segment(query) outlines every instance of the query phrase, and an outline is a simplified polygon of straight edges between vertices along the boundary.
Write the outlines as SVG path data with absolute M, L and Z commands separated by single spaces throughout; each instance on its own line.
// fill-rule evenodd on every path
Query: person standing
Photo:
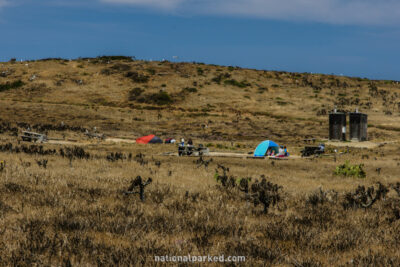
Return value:
M 185 147 L 184 143 L 184 139 L 182 137 L 180 144 L 179 142 L 178 151 L 178 155 L 181 156 L 184 154 Z

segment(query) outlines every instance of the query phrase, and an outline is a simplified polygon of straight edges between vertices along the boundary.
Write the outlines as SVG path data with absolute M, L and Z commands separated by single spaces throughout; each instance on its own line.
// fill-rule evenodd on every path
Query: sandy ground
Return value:
M 111 138 L 107 138 L 104 140 L 108 142 L 121 143 L 121 142 L 128 143 L 136 143 L 136 140 L 132 139 L 125 139 L 119 138 L 115 138 L 109 137 Z
M 81 142 L 72 141 L 62 140 L 48 140 L 47 144 L 48 143 L 51 144 L 68 145 L 85 145 L 90 143 L 85 142 L 87 143 Z
M 49 139 L 47 143 L 51 144 L 68 145 L 87 145 L 92 143 L 90 142 L 81 141 L 63 140 L 53 140 Z M 104 141 L 106 142 L 123 143 L 136 143 L 136 141 L 132 139 L 128 139 L 116 138 L 109 137 L 111 138 L 106 138 Z M 102 142 L 101 140 L 97 140 L 100 142 Z
M 379 146 L 386 145 L 386 144 L 395 143 L 399 141 L 393 141 L 379 142 L 381 143 L 368 141 L 362 142 L 342 142 L 330 141 L 325 144 L 328 145 L 338 147 L 349 147 L 362 148 L 366 148 L 370 149 L 375 148 Z

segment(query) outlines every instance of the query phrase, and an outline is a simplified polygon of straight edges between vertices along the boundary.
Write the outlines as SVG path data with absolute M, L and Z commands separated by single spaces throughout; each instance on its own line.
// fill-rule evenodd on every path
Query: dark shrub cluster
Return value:
M 24 86 L 24 82 L 20 81 L 22 80 L 18 80 L 13 82 L 8 82 L 1 84 L 0 85 L 0 92 L 3 92 L 8 90 L 20 88 L 20 87 Z
M 17 122 L 17 126 L 20 128 L 25 129 L 33 129 L 36 131 L 42 132 L 53 131 L 67 131 L 67 130 L 75 132 L 86 132 L 87 130 L 86 128 L 79 126 L 73 126 L 65 124 L 64 123 L 55 125 L 51 124 L 36 124 L 32 125 L 28 123 L 22 122 Z
M 15 153 L 35 154 L 38 155 L 53 155 L 57 154 L 56 150 L 54 149 L 46 149 L 41 145 L 35 145 L 25 146 L 27 145 L 16 146 L 10 143 L 0 145 L 0 151 L 4 152 Z
M 131 70 L 131 66 L 127 64 L 120 63 L 116 63 L 116 64 L 110 67 L 111 68 L 106 68 L 102 70 L 101 69 L 101 74 L 108 75 L 114 74 L 117 73 L 125 72 Z
M 138 83 L 147 83 L 149 79 L 149 77 L 145 75 L 139 74 L 138 72 L 132 71 L 130 71 L 125 74 L 125 77 L 130 78 L 133 82 Z
M 76 158 L 79 159 L 89 159 L 91 155 L 82 148 L 77 146 L 74 147 L 66 147 L 65 150 L 61 148 L 59 151 L 60 156 L 68 158 L 71 160 Z
M 198 92 L 199 91 L 195 88 L 193 88 L 185 87 L 183 90 L 183 92 L 194 93 Z
M 134 96 L 135 100 L 139 102 L 140 103 L 154 104 L 159 105 L 165 105 L 170 104 L 174 102 L 173 99 L 167 92 L 163 91 L 160 90 L 159 92 L 155 93 L 148 94 L 139 96 L 138 97 Z
M 251 185 L 250 183 L 253 179 L 250 177 L 238 179 L 233 176 L 232 175 L 228 176 L 229 168 L 219 164 L 218 163 L 215 175 L 216 180 L 221 183 L 224 188 L 229 189 L 237 188 L 240 191 L 244 192 L 246 201 L 251 201 L 256 208 L 260 203 L 263 207 L 263 213 L 266 214 L 268 210 L 271 205 L 273 206 L 277 205 L 279 201 L 281 201 L 280 191 L 283 187 L 278 185 L 267 181 L 264 175 L 261 176 L 261 182 L 256 179 Z M 217 171 L 222 170 L 222 175 Z
M 106 160 L 111 162 L 115 162 L 121 160 L 121 161 L 126 160 L 131 160 L 132 158 L 132 153 L 130 153 L 127 155 L 121 152 L 112 152 L 106 156 Z
M 224 74 L 220 74 L 216 76 L 213 79 L 212 77 L 212 81 L 218 84 L 220 84 L 222 80 L 230 78 L 232 76 L 228 73 L 222 73 Z
M 8 123 L 4 122 L 1 122 L 0 125 L 0 133 L 11 132 L 13 136 L 17 136 L 18 134 L 18 128 L 11 126 L 11 123 L 7 122 Z
M 228 79 L 230 80 L 226 80 L 225 79 L 224 84 L 234 86 L 241 88 L 244 88 L 250 86 L 252 85 L 246 81 L 245 80 L 240 82 L 235 80 L 236 79 Z

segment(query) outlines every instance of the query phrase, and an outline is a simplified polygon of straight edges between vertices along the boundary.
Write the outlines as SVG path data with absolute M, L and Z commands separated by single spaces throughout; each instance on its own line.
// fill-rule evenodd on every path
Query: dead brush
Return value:
M 268 213 L 268 210 L 271 205 L 273 206 L 277 205 L 280 200 L 281 200 L 280 191 L 283 187 L 273 183 L 269 182 L 264 178 L 262 178 L 261 182 L 256 181 L 256 182 L 251 185 L 251 190 L 250 198 L 252 201 L 255 207 L 262 203 L 263 207 L 263 212 L 264 214 Z
M 112 152 L 106 156 L 106 160 L 111 162 L 115 162 L 120 160 L 122 161 L 126 160 L 127 156 L 124 154 L 120 152 Z
M 171 186 L 167 185 L 161 185 L 157 183 L 156 183 L 154 187 L 148 192 L 149 198 L 153 202 L 157 204 L 160 204 L 164 202 L 166 198 L 172 197 L 173 193 Z
M 131 183 L 131 184 L 127 191 L 124 192 L 125 195 L 134 194 L 139 194 L 140 196 L 140 200 L 143 202 L 145 198 L 144 193 L 145 187 L 151 183 L 152 182 L 152 178 L 148 178 L 148 179 L 145 183 L 142 179 L 141 176 L 137 176 Z M 132 191 L 137 188 L 139 188 L 139 191 Z
M 1 172 L 5 169 L 6 165 L 6 162 L 4 161 L 0 161 L 0 172 Z
M 236 186 L 236 182 L 234 177 L 232 176 L 228 177 L 229 168 L 226 167 L 222 165 L 218 164 L 216 169 L 215 176 L 216 181 L 221 183 L 224 188 L 232 188 Z M 222 175 L 218 173 L 220 168 L 222 171 Z
M 338 197 L 338 193 L 334 190 L 329 190 L 325 191 L 321 188 L 320 187 L 317 191 L 309 195 L 306 201 L 306 205 L 310 205 L 313 207 L 315 207 L 319 205 L 323 205 L 324 203 L 331 202 L 336 202 Z
M 214 161 L 213 160 L 212 158 L 208 160 L 204 160 L 201 154 L 200 157 L 195 161 L 194 162 L 196 165 L 197 163 L 197 168 L 201 168 L 199 167 L 204 166 L 205 168 L 206 169 L 207 169 L 209 164 Z
M 364 186 L 358 186 L 356 190 L 353 192 L 346 193 L 344 201 L 342 204 L 344 209 L 354 208 L 352 209 L 361 208 L 369 208 L 377 201 L 385 198 L 386 195 L 389 191 L 387 187 L 378 182 L 378 189 L 372 186 L 367 188 Z
M 147 165 L 148 163 L 148 161 L 144 159 L 145 157 L 145 155 L 141 153 L 137 154 L 136 154 L 134 158 L 135 161 L 137 162 L 142 166 Z
M 400 182 L 395 183 L 397 184 L 391 185 L 391 186 L 396 192 L 399 197 L 400 197 Z
M 185 194 L 185 198 L 187 199 L 191 199 L 192 202 L 197 202 L 198 197 L 199 199 L 200 193 L 196 192 L 198 193 L 189 193 L 189 191 L 186 191 Z
M 36 162 L 39 167 L 43 167 L 45 169 L 47 168 L 48 160 L 46 159 L 42 159 L 40 160 L 36 160 Z
M 251 177 L 245 178 L 240 179 L 238 184 L 237 179 L 233 176 L 228 177 L 227 173 L 230 169 L 222 165 L 218 164 L 215 176 L 216 180 L 222 184 L 223 188 L 228 189 L 238 188 L 238 190 L 244 192 L 246 201 L 249 201 L 253 203 L 255 207 L 262 203 L 263 207 L 263 213 L 266 214 L 270 206 L 275 206 L 281 200 L 280 191 L 283 187 L 278 185 L 267 181 L 263 174 L 261 182 L 257 180 L 250 185 L 249 183 L 252 179 Z M 220 168 L 223 172 L 222 176 L 217 172 Z

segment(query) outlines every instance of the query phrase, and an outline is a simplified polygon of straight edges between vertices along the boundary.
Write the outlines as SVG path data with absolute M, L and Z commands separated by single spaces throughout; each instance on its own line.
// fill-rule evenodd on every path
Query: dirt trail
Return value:
M 68 145 L 86 145 L 91 143 L 88 142 L 79 142 L 75 141 L 61 140 L 48 140 L 47 144 L 48 143 L 51 144 Z
M 86 145 L 94 143 L 89 141 L 84 141 L 66 140 L 57 140 L 52 139 L 48 140 L 49 145 L 50 144 L 69 145 Z M 107 138 L 104 140 L 97 140 L 100 142 L 104 141 L 107 142 L 122 143 L 120 142 L 131 143 L 136 143 L 136 140 L 132 139 L 128 139 L 116 138 L 109 137 L 111 138 Z
M 118 143 L 122 142 L 129 143 L 136 143 L 136 140 L 132 139 L 115 138 L 113 138 L 109 137 L 111 138 L 106 138 L 105 141 Z
M 399 141 L 394 141 L 376 142 L 367 141 L 361 142 L 340 142 L 330 141 L 325 144 L 328 145 L 338 147 L 348 147 L 363 148 L 367 148 L 369 149 L 379 147 L 379 146 L 397 142 Z

